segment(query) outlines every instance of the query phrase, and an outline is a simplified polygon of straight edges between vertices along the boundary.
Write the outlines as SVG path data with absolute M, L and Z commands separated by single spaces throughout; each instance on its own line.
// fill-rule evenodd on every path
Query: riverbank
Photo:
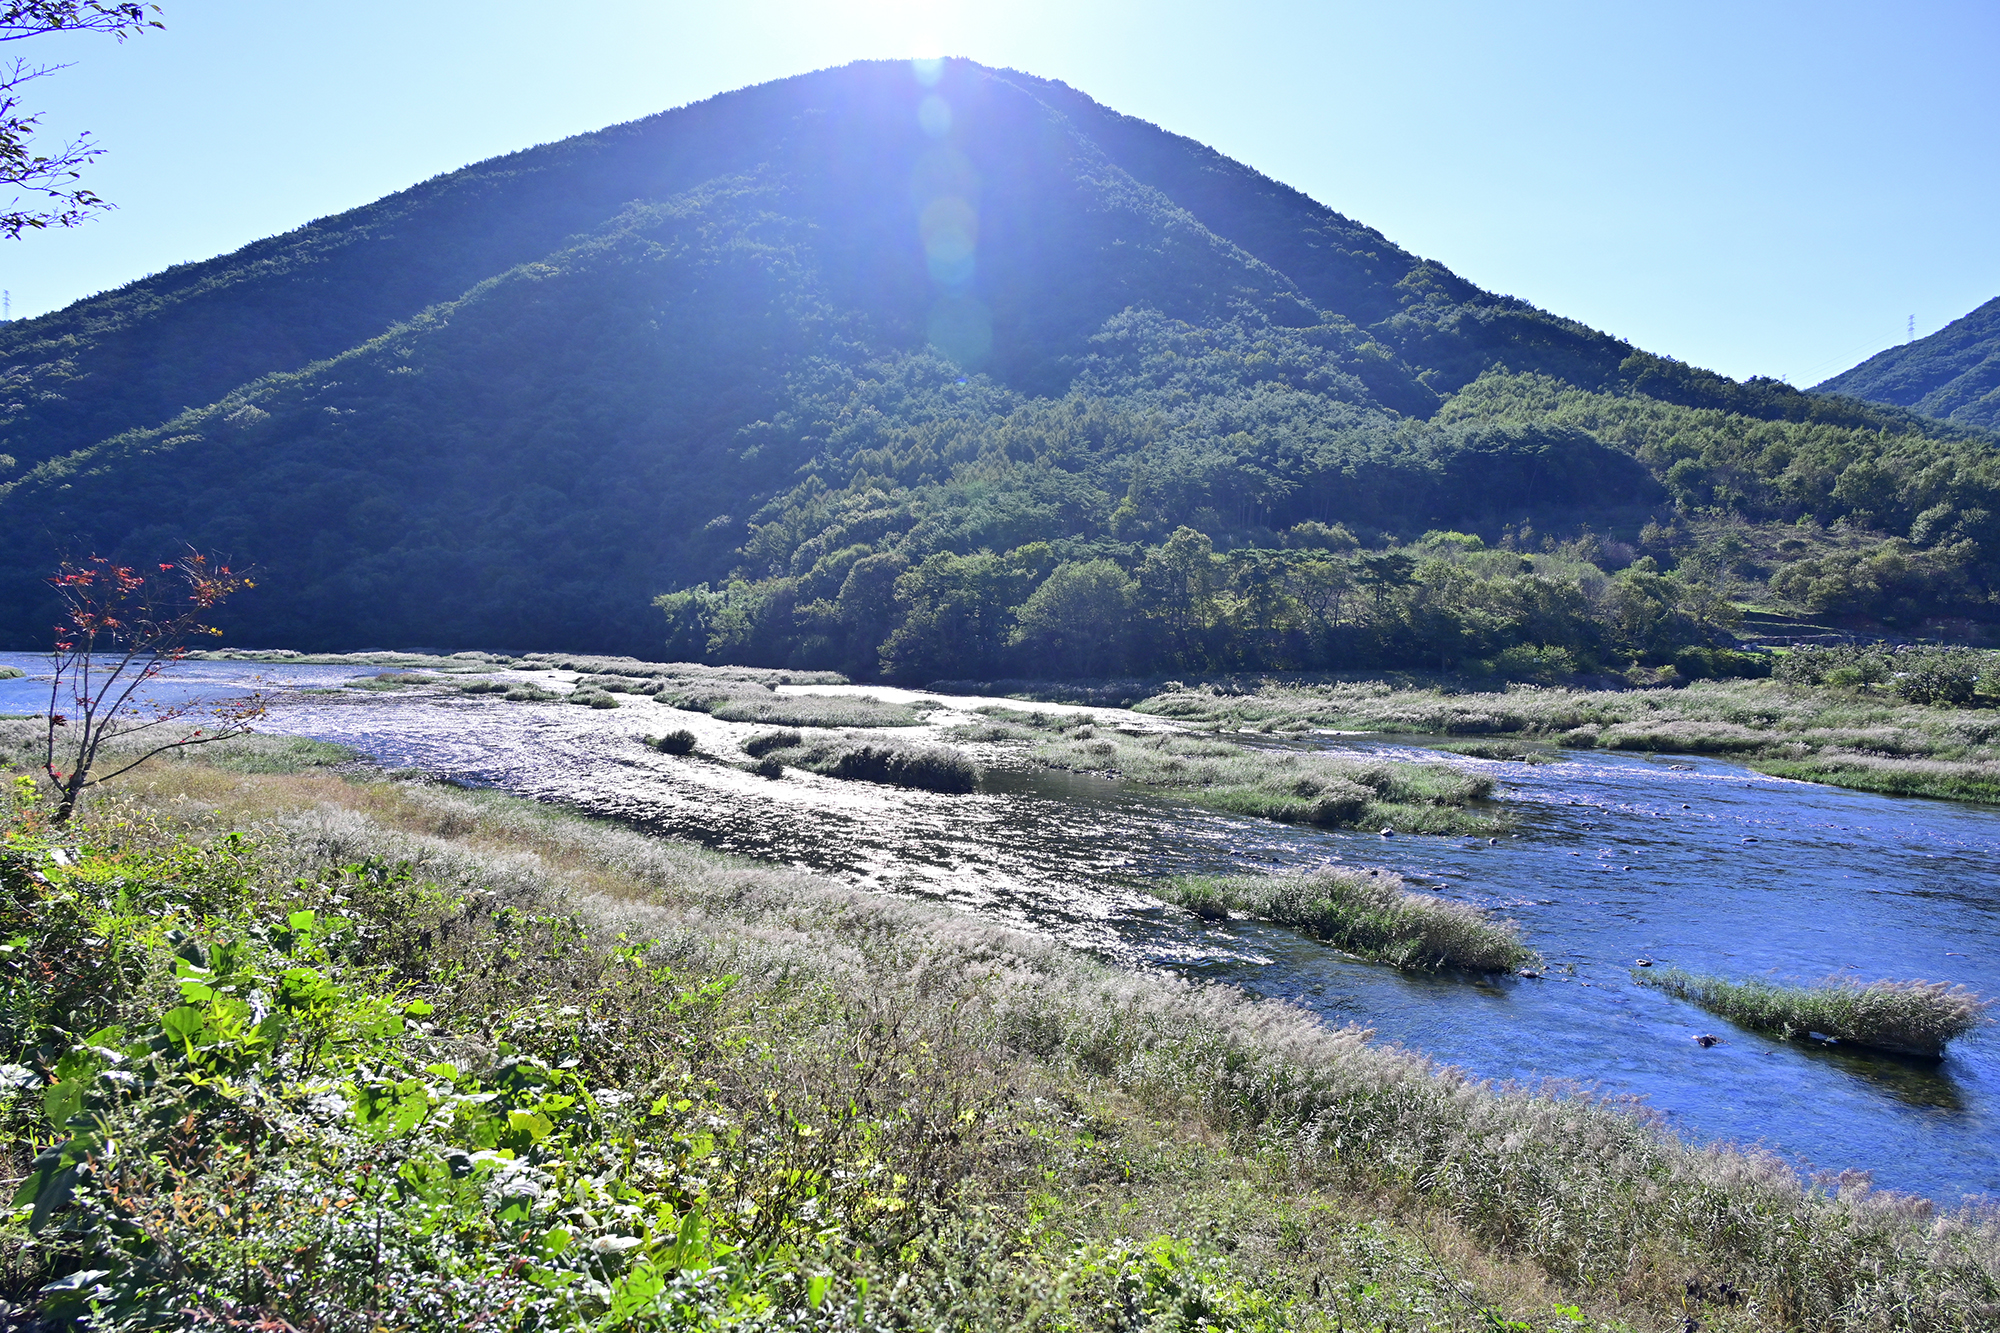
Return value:
M 1202 726 L 1279 733 L 1321 729 L 1477 737 L 1516 737 L 1573 748 L 1715 755 L 1779 776 L 1869 791 L 1979 801 L 2000 801 L 2000 709 L 1933 707 L 1849 689 L 1795 685 L 1773 680 L 1698 681 L 1678 689 L 1601 691 L 1515 686 L 1498 693 L 1399 685 L 1383 680 L 1308 681 L 1256 678 L 1164 690 L 1134 704 L 1135 711 Z
M 113 1294 L 203 1301 L 231 1317 L 460 1318 L 485 1303 L 534 1302 L 552 1317 L 676 1303 L 726 1319 L 968 1320 L 983 1327 L 1035 1318 L 1086 1328 L 1204 1319 L 1223 1327 L 1598 1328 L 1819 1329 L 1972 1329 L 1993 1318 L 2000 1240 L 1994 1222 L 1851 1188 L 1832 1198 L 1767 1157 L 1687 1148 L 1647 1120 L 1559 1092 L 1497 1091 L 1238 992 L 1110 969 L 1044 940 L 960 914 L 726 858 L 507 797 L 352 773 L 252 771 L 337 762 L 338 753 L 257 738 L 198 761 L 142 769 L 59 840 L 17 820 L 12 859 L 49 882 L 7 880 L 40 950 L 64 947 L 49 931 L 65 902 L 121 969 L 81 989 L 134 1040 L 194 993 L 172 980 L 173 929 L 193 931 L 219 1007 L 238 974 L 307 965 L 340 992 L 330 1004 L 352 1042 L 303 1051 L 288 1034 L 260 1058 L 296 1072 L 256 1084 L 290 1139 L 205 1138 L 164 1208 L 166 1182 L 137 1160 L 119 1195 L 89 1195 L 74 1235 L 9 1233 L 12 1290 L 79 1263 Z M 139 1057 L 142 1090 L 105 1112 L 137 1127 L 168 1098 L 196 1096 L 162 1047 Z M 171 1272 L 127 1262 L 108 1230 L 117 1207 L 170 1242 Z M 400 1199 L 370 1185 L 382 1177 L 438 1184 Z M 174 1102 L 220 1130 L 229 1106 Z M 39 1087 L 16 1099 L 17 1117 L 48 1112 Z M 277 1209 L 281 1198 L 318 1198 L 324 1208 Z M 384 1288 L 404 1309 L 369 1311 Z

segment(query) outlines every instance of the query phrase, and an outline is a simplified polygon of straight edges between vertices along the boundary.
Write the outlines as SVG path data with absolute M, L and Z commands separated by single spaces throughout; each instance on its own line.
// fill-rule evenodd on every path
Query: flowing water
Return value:
M 713 751 L 752 730 L 634 698 L 616 711 L 427 694 L 363 694 L 336 688 L 377 668 L 187 663 L 161 689 L 181 698 L 239 693 L 254 676 L 284 689 L 262 729 L 346 743 L 381 763 L 575 806 L 649 830 L 1018 923 L 1127 965 L 1166 967 L 1288 1000 L 1495 1080 L 1564 1079 L 1643 1099 L 1687 1137 L 1758 1143 L 1817 1170 L 1871 1169 L 1877 1183 L 1953 1202 L 1968 1194 L 2000 1194 L 2000 1028 L 1989 1025 L 1932 1062 L 1759 1036 L 1632 982 L 1637 959 L 1736 976 L 1914 978 L 1960 982 L 2000 996 L 2000 808 L 1887 797 L 1772 779 L 1710 759 L 1566 752 L 1559 763 L 1486 762 L 1424 750 L 1422 737 L 1320 736 L 1288 743 L 1460 764 L 1492 773 L 1513 831 L 1495 841 L 1328 832 L 1219 815 L 1100 778 L 1028 771 L 1002 747 L 970 747 L 987 767 L 976 795 L 948 796 L 791 773 L 774 782 L 717 762 L 658 755 L 637 737 L 687 726 Z M 1334 864 L 1389 866 L 1422 887 L 1512 916 L 1552 966 L 1543 979 L 1403 975 L 1275 927 L 1246 922 L 1206 925 L 1147 896 L 1143 885 L 1166 874 Z M 45 707 L 33 680 L 0 681 L 0 713 Z M 984 700 L 954 699 L 934 719 L 947 725 Z M 1097 708 L 1103 721 L 1157 728 L 1159 721 Z M 36 670 L 36 658 L 0 655 L 0 663 Z M 849 692 L 908 699 L 903 692 L 849 686 Z M 1698 1032 L 1725 1038 L 1704 1050 Z

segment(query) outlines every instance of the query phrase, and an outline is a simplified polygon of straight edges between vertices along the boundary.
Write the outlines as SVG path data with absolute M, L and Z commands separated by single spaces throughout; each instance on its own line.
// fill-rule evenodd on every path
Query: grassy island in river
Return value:
M 1776 775 L 1895 794 L 2000 802 L 2000 708 L 1920 705 L 1884 693 L 1765 680 L 1697 681 L 1679 689 L 1600 690 L 1529 686 L 1485 690 L 1460 683 L 1423 684 L 1409 676 L 1391 679 L 1237 677 L 1209 686 L 1166 690 L 1134 705 L 1139 711 L 1210 727 L 1247 728 L 1279 734 L 1320 728 L 1483 738 L 1515 737 L 1569 747 L 1715 755 Z

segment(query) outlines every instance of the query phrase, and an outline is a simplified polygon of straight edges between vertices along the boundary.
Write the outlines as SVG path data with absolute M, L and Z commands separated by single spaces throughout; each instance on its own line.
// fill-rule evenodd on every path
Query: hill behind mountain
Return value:
M 1886 350 L 1814 387 L 1814 393 L 1835 394 L 1901 407 L 1964 425 L 2000 430 L 2000 298 L 1994 298 L 1932 335 Z

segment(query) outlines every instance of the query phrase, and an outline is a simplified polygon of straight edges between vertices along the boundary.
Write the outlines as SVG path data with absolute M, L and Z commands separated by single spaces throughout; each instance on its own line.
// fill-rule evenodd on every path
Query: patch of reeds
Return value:
M 780 730 L 749 737 L 741 748 L 762 764 L 775 763 L 845 780 L 860 780 L 952 794 L 968 793 L 976 789 L 977 769 L 963 754 L 947 746 L 865 738 L 818 736 L 808 739 L 796 730 Z
M 1537 957 L 1522 941 L 1516 923 L 1495 920 L 1475 907 L 1405 890 L 1402 877 L 1387 871 L 1324 869 L 1302 874 L 1176 878 L 1154 889 L 1155 895 L 1213 921 L 1237 913 L 1287 926 L 1356 954 L 1408 970 L 1432 970 L 1449 967 L 1480 972 L 1510 971 L 1533 963 Z
M 806 671 L 733 666 L 712 666 L 689 662 L 657 663 L 626 657 L 534 653 L 517 660 L 520 669 L 573 671 L 592 676 L 678 683 L 689 686 L 747 684 L 768 687 L 782 684 L 815 685 L 848 685 L 846 676 L 833 671 Z
M 1506 761 L 1539 764 L 1559 762 L 1558 757 L 1544 750 L 1534 748 L 1517 742 L 1476 740 L 1437 743 L 1433 748 L 1443 752 L 1464 755 L 1469 757 L 1495 761 Z
M 444 685 L 450 683 L 441 677 L 413 671 L 381 672 L 371 678 L 347 682 L 346 688 L 355 690 L 378 691 L 393 691 L 420 686 Z
M 1465 807 L 1491 794 L 1493 778 L 1448 766 L 1356 759 L 1313 751 L 1256 747 L 1211 736 L 1168 732 L 1134 735 L 1081 722 L 1058 731 L 1021 729 L 1019 737 L 1036 742 L 1028 758 L 1047 767 L 1106 774 L 1137 785 L 1183 795 L 1199 804 L 1228 813 L 1316 826 L 1390 828 L 1398 832 L 1448 834 L 1489 833 L 1501 827 L 1501 820 Z
M 1815 1034 L 1845 1042 L 1910 1055 L 1938 1057 L 1950 1041 L 1967 1035 L 1986 1020 L 1985 1011 L 1992 1005 L 1964 986 L 1918 980 L 1861 982 L 1845 979 L 1809 986 L 1787 985 L 1756 979 L 1741 982 L 1671 968 L 1633 972 L 1636 981 L 1690 1002 L 1741 1025 L 1787 1038 Z
M 1773 776 L 1895 795 L 1993 803 L 2000 803 L 2000 758 L 1973 762 L 1926 759 L 1899 759 L 1873 755 L 1836 753 L 1795 760 L 1780 758 L 1754 760 L 1749 766 Z
M 656 694 L 657 701 L 677 709 L 706 713 L 720 720 L 776 726 L 831 728 L 854 728 L 922 725 L 923 712 L 901 704 L 887 703 L 868 696 L 784 694 L 752 684 L 719 683 L 708 685 L 669 684 Z
M 1486 692 L 1413 687 L 1376 679 L 1310 681 L 1292 678 L 1243 681 L 1163 692 L 1134 706 L 1138 712 L 1214 726 L 1294 726 L 1477 738 L 1518 737 L 1572 747 L 1728 756 L 1777 775 L 1865 790 L 1972 800 L 2000 800 L 2000 709 L 1922 706 L 1887 694 L 1869 695 L 1772 679 L 1696 681 L 1683 689 L 1602 691 L 1531 687 Z

